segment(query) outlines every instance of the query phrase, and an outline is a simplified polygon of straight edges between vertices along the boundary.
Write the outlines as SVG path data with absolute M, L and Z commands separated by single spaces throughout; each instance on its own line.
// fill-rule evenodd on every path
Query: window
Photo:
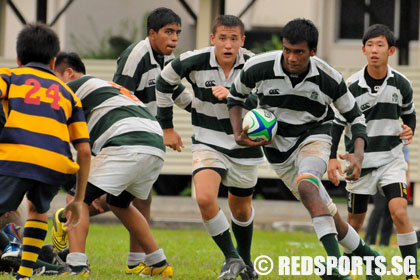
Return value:
M 408 32 L 408 34 L 402 34 L 409 37 L 409 40 L 418 40 L 419 28 L 419 0 L 341 0 L 338 14 L 339 16 L 338 39 L 361 39 L 365 31 L 370 25 L 378 23 L 387 25 L 392 30 L 393 30 L 397 38 L 400 38 L 402 32 Z M 406 26 L 410 26 L 409 30 L 399 27 Z M 408 21 L 404 23 L 403 21 Z

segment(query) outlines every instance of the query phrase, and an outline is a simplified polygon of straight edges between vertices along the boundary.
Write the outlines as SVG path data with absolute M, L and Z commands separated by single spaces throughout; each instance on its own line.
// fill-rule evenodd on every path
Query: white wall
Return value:
M 68 51 L 76 51 L 76 47 L 69 34 L 74 34 L 80 41 L 79 45 L 85 44 L 94 48 L 98 48 L 100 39 L 110 30 L 115 35 L 125 35 L 128 30 L 121 30 L 120 23 L 124 20 L 131 19 L 141 31 L 144 15 L 158 7 L 169 7 L 181 16 L 183 29 L 176 54 L 195 48 L 196 36 L 195 32 L 194 21 L 177 0 L 75 0 L 70 7 L 54 27 L 58 34 L 62 43 L 62 49 Z M 337 0 L 258 0 L 254 5 L 242 18 L 247 30 L 257 27 L 281 27 L 290 20 L 297 17 L 303 17 L 311 19 L 319 29 L 320 33 L 318 49 L 318 55 L 332 65 L 343 66 L 360 66 L 365 63 L 365 59 L 361 52 L 361 40 L 337 40 Z M 4 57 L 15 58 L 15 44 L 17 33 L 23 27 L 7 4 L 6 11 L 5 42 L 0 42 L 0 44 L 4 44 Z M 27 20 L 32 22 L 35 18 L 35 0 L 19 0 L 14 2 Z M 248 0 L 226 0 L 225 13 L 238 15 L 250 1 Z M 410 42 L 410 66 L 420 66 L 420 52 L 418 42 Z M 68 0 L 48 0 L 48 21 L 52 20 L 58 10 L 65 4 Z M 200 0 L 186 0 L 196 14 L 198 13 Z M 391 61 L 391 65 L 396 65 L 398 56 L 396 52 Z M 95 24 L 96 31 L 89 20 L 89 16 Z M 138 39 L 144 39 L 144 34 L 138 34 Z
M 16 58 L 16 38 L 18 33 L 23 26 L 20 21 L 15 15 L 11 8 L 6 4 L 6 22 L 5 31 L 4 54 L 5 57 Z M 20 0 L 18 1 L 14 1 L 15 6 L 18 8 L 28 22 L 34 21 L 36 16 L 35 11 L 35 7 L 36 1 L 30 0 Z

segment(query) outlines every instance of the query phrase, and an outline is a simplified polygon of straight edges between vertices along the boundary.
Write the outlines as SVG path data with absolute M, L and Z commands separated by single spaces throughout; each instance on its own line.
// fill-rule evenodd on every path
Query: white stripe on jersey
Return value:
M 89 94 L 93 91 L 99 88 L 106 87 L 110 87 L 111 85 L 106 81 L 96 78 L 91 78 L 81 85 L 75 93 L 78 98 L 82 100 L 83 99 Z M 89 76 L 91 75 L 86 75 Z
M 157 68 L 153 68 L 142 74 L 139 84 L 136 90 L 137 91 L 141 91 L 148 87 L 154 86 L 154 84 L 150 86 L 148 84 L 151 77 L 155 77 L 155 79 L 157 78 L 160 73 L 161 73 L 160 68 L 156 67 Z
M 260 108 L 266 109 L 274 113 L 275 116 L 278 121 L 284 122 L 288 124 L 297 125 L 302 125 L 315 121 L 320 121 L 325 118 L 328 112 L 327 107 L 324 113 L 319 117 L 316 117 L 309 113 L 290 109 L 273 107 L 264 108 L 264 105 Z
M 364 156 L 362 168 L 378 168 L 378 166 L 380 166 L 390 162 L 394 159 L 395 159 L 403 155 L 402 150 L 402 144 L 399 144 L 391 150 L 390 151 L 374 152 L 365 153 Z
M 106 100 L 94 108 L 93 109 L 88 120 L 88 126 L 89 132 L 103 116 L 110 111 L 122 106 L 133 106 L 147 107 L 141 102 L 136 102 L 122 95 L 118 95 L 113 97 Z
M 370 120 L 367 124 L 367 131 L 368 137 L 383 136 L 397 136 L 397 135 L 400 131 L 400 127 L 399 122 L 392 119 L 381 119 L 377 120 Z
M 169 63 L 168 65 L 164 67 L 160 74 L 163 79 L 169 84 L 173 86 L 176 85 L 178 85 L 180 82 L 180 77 L 175 71 L 172 66 L 172 63 Z
M 132 50 L 127 58 L 126 63 L 123 68 L 122 75 L 133 77 L 134 74 L 137 68 L 137 66 L 143 57 L 143 56 L 147 54 L 148 52 L 147 44 L 148 38 L 146 38 L 146 39 L 138 43 Z
M 316 66 L 322 70 L 324 72 L 330 77 L 334 79 L 339 85 L 343 79 L 341 73 L 332 67 L 327 63 L 323 60 L 316 56 L 312 56 L 311 59 L 311 60 L 316 61 Z
M 153 120 L 135 117 L 131 117 L 129 118 L 125 118 L 115 123 L 104 132 L 98 138 L 95 142 L 92 147 L 92 153 L 97 154 L 108 139 L 126 133 L 136 131 L 143 131 L 157 134 L 163 137 L 163 132 L 158 122 Z

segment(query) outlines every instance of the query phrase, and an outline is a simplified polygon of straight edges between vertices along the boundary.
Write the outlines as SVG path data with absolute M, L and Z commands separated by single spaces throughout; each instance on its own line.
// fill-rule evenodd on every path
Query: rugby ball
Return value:
M 242 125 L 243 130 L 247 126 L 249 127 L 247 132 L 250 139 L 254 141 L 259 141 L 266 140 L 270 141 L 276 134 L 277 130 L 277 120 L 274 114 L 269 111 L 262 109 L 253 109 L 246 114 L 243 120 Z

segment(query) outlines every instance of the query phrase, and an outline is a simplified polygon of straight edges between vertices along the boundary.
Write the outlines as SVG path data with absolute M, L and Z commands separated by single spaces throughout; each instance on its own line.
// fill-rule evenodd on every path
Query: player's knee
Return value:
M 151 198 L 150 194 L 148 198 L 144 200 L 137 198 L 136 197 L 133 201 L 133 204 L 141 213 L 143 209 L 150 209 L 152 201 L 152 196 Z
M 251 216 L 252 212 L 252 208 L 248 205 L 243 205 L 243 206 L 235 208 L 236 209 L 231 209 L 232 214 L 235 219 L 242 222 L 245 222 L 249 220 Z
M 362 228 L 363 224 L 363 219 L 362 219 L 357 215 L 349 214 L 347 221 L 358 233 L 361 228 Z
M 216 202 L 217 205 L 217 198 L 216 200 L 212 197 L 204 195 L 197 195 L 197 197 L 196 197 L 198 205 L 200 209 L 206 211 L 204 210 L 209 209 L 213 207 Z
M 401 224 L 402 225 L 406 223 L 408 219 L 408 215 L 407 211 L 405 207 L 399 207 L 395 209 L 392 209 L 390 212 L 393 220 L 396 225 L 399 224 Z
M 317 188 L 311 183 L 305 180 L 298 182 L 298 190 L 300 198 L 303 202 L 310 200 L 312 200 L 317 197 L 319 197 L 319 192 Z

